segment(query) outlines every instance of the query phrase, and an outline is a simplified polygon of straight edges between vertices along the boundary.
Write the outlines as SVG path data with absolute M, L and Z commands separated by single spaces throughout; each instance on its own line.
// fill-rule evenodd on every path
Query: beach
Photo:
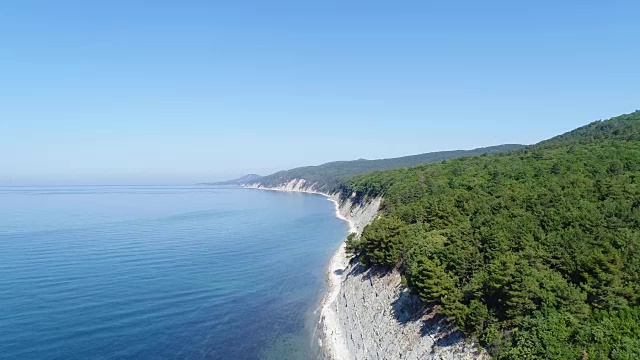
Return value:
M 338 318 L 336 301 L 341 289 L 343 272 L 347 267 L 350 262 L 345 250 L 345 242 L 342 242 L 339 247 L 330 259 L 326 274 L 327 278 L 327 290 L 321 306 L 320 323 L 322 330 L 322 337 L 321 344 L 328 358 L 338 360 L 349 359 L 349 353 L 343 332 Z M 335 204 L 337 217 L 349 223 L 350 233 L 357 231 L 354 223 L 341 214 L 339 202 L 330 198 L 328 199 Z

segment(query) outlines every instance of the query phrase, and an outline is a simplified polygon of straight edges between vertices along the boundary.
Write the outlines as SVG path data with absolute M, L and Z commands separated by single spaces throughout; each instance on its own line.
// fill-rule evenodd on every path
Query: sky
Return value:
M 505 143 L 531 144 L 591 122 L 640 109 L 640 2 L 634 1 L 255 1 L 20 1 L 3 1 L 0 11 L 0 184 L 70 184 L 189 183 L 230 178 L 250 173 L 268 174 L 277 170 L 338 160 L 386 158 L 441 150 L 468 149 Z

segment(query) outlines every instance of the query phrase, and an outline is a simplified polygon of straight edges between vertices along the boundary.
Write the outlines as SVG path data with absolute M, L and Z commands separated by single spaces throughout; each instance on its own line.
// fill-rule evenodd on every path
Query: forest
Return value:
M 364 265 L 399 270 L 410 288 L 426 304 L 433 305 L 460 329 L 498 359 L 640 359 L 640 111 L 603 121 L 595 122 L 565 134 L 516 151 L 440 161 L 415 167 L 384 171 L 352 177 L 340 184 L 342 197 L 355 195 L 361 202 L 370 197 L 382 196 L 381 216 L 365 229 L 360 237 L 349 237 L 348 248 Z
M 389 159 L 369 160 L 362 159 L 350 161 L 337 161 L 315 166 L 307 166 L 279 172 L 245 183 L 258 183 L 267 187 L 275 187 L 295 179 L 305 179 L 310 184 L 315 184 L 314 190 L 326 193 L 332 193 L 337 192 L 344 180 L 351 176 L 373 172 L 413 166 L 447 159 L 501 152 L 506 152 L 522 148 L 522 145 L 507 144 L 470 150 L 462 150 L 435 152 Z

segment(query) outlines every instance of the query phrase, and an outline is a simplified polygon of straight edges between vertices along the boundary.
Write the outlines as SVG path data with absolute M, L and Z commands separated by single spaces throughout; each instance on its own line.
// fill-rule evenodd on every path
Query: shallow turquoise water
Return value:
M 226 188 L 149 186 L 76 186 L 72 187 L 0 187 L 0 359 L 62 359 L 81 358 L 104 359 L 265 359 L 307 359 L 319 356 L 313 335 L 315 325 L 313 315 L 324 288 L 324 269 L 329 257 L 346 234 L 347 225 L 334 217 L 333 205 L 322 196 Z

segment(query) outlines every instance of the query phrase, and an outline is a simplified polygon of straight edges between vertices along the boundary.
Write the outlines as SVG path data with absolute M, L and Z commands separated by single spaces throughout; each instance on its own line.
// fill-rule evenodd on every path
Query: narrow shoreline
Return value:
M 342 274 L 349 264 L 349 259 L 346 253 L 345 246 L 346 237 L 340 244 L 329 260 L 325 272 L 327 287 L 322 301 L 320 307 L 320 319 L 318 325 L 322 331 L 322 335 L 318 340 L 323 353 L 328 359 L 335 360 L 346 360 L 350 359 L 348 347 L 339 320 L 335 304 L 340 292 L 342 285 Z M 329 194 L 307 190 L 295 190 L 245 186 L 245 188 L 263 190 L 285 192 L 314 194 L 323 196 L 334 204 L 335 210 L 335 217 L 346 222 L 349 226 L 348 234 L 358 232 L 355 223 L 340 212 L 340 203 Z
M 341 289 L 342 283 L 342 275 L 349 263 L 349 259 L 346 253 L 345 246 L 346 244 L 344 239 L 339 247 L 332 256 L 329 262 L 326 273 L 327 279 L 327 287 L 326 294 L 322 302 L 320 317 L 320 325 L 322 328 L 322 333 L 321 346 L 328 357 L 333 360 L 345 360 L 350 358 L 347 344 L 338 318 L 337 309 L 335 305 Z M 329 197 L 329 200 L 333 202 L 335 206 L 336 217 L 345 221 L 349 224 L 349 233 L 357 232 L 355 225 L 352 221 L 340 213 L 340 205 L 337 201 Z

